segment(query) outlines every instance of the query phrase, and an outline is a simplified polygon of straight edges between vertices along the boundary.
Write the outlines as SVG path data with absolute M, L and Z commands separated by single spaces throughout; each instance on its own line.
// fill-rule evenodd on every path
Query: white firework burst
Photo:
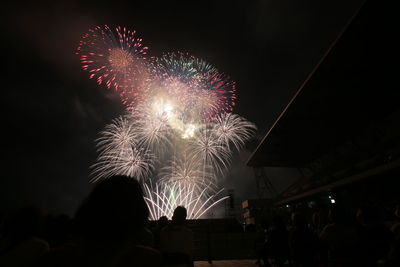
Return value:
M 244 143 L 250 139 L 254 134 L 257 128 L 254 124 L 248 121 L 242 117 L 236 114 L 228 113 L 223 113 L 215 118 L 214 123 L 213 132 L 217 137 L 219 144 L 229 147 L 232 143 L 238 151 L 243 147 Z
M 100 133 L 100 137 L 96 141 L 96 146 L 99 153 L 100 157 L 105 156 L 117 156 L 121 153 L 124 153 L 125 150 L 135 146 L 135 141 L 136 137 L 135 128 L 133 124 L 130 116 L 121 116 L 113 120 L 111 124 L 107 125 L 104 130 Z
M 191 159 L 186 156 L 182 158 L 174 157 L 166 166 L 161 169 L 159 177 L 160 177 L 159 182 L 167 184 L 170 186 L 194 186 L 196 189 L 201 191 L 204 186 L 212 188 L 216 188 L 216 178 L 214 173 L 209 166 L 203 166 L 201 161 Z
M 97 149 L 99 153 L 96 163 L 92 165 L 91 180 L 93 182 L 116 175 L 126 175 L 135 178 L 139 180 L 144 179 L 150 174 L 154 167 L 154 156 L 147 150 L 138 146 L 136 142 L 137 136 L 137 127 L 136 127 L 132 116 L 126 115 L 113 120 L 112 123 L 106 126 L 104 131 L 101 132 L 101 136 L 96 140 L 97 144 Z
M 169 124 L 168 117 L 166 113 L 156 112 L 148 107 L 142 107 L 138 110 L 140 111 L 135 117 L 136 122 L 135 127 L 136 136 L 138 145 L 142 146 L 147 149 L 149 149 L 158 154 L 160 154 L 169 147 L 171 143 L 170 140 L 171 128 Z
M 113 153 L 108 154 L 104 154 L 99 157 L 96 163 L 91 166 L 93 170 L 91 174 L 92 177 L 91 182 L 95 182 L 99 180 L 108 178 L 115 175 L 125 175 L 136 179 L 139 181 L 144 180 L 150 177 L 151 173 L 154 168 L 154 156 L 142 149 L 138 149 L 134 147 L 130 147 L 123 150 L 117 155 Z
M 210 165 L 218 172 L 222 174 L 227 168 L 229 164 L 230 160 L 231 153 L 228 147 L 224 146 L 219 143 L 218 138 L 214 134 L 212 130 L 207 127 L 203 127 L 203 128 L 196 132 L 195 137 L 189 140 L 189 147 L 188 152 L 191 156 L 193 160 L 199 160 L 203 161 L 204 166 Z

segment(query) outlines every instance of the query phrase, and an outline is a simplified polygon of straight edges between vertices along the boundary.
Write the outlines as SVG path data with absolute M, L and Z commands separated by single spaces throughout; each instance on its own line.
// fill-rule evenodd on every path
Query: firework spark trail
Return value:
M 135 141 L 137 139 L 136 128 L 132 120 L 132 116 L 126 115 L 128 116 L 121 116 L 113 120 L 112 123 L 106 126 L 104 131 L 100 132 L 101 136 L 96 140 L 97 144 L 97 149 L 99 155 L 96 163 L 92 165 L 91 180 L 93 182 L 115 175 L 126 175 L 131 177 L 135 177 L 139 180 L 144 179 L 149 175 L 154 168 L 154 157 L 149 150 L 146 150 L 137 145 Z
M 138 113 L 133 116 L 133 118 L 135 121 L 135 131 L 138 144 L 146 149 L 151 150 L 156 154 L 160 155 L 171 146 L 170 138 L 172 129 L 169 124 L 167 112 L 163 111 L 156 110 L 152 107 L 142 105 L 138 109 Z
M 223 192 L 224 189 L 221 189 L 220 191 L 204 200 L 202 205 L 201 206 L 201 207 L 194 211 L 196 212 L 193 217 L 194 218 L 196 219 L 199 218 L 210 209 L 216 205 L 224 200 L 229 198 L 229 196 L 227 196 L 214 200 L 217 196 L 218 195 Z M 210 202 L 212 203 L 208 205 L 208 206 L 206 205 Z
M 173 77 L 178 78 L 181 82 L 186 83 L 191 83 L 195 79 L 197 75 L 197 71 L 194 67 L 194 62 L 196 59 L 195 57 L 188 54 L 189 53 L 176 52 L 178 53 L 171 52 L 173 53 L 165 53 L 162 57 L 158 58 L 154 58 L 153 65 L 153 71 L 154 75 L 163 78 L 168 78 Z
M 254 124 L 246 120 L 242 117 L 236 114 L 228 113 L 223 113 L 215 118 L 213 130 L 215 135 L 216 135 L 219 143 L 225 146 L 229 147 L 230 144 L 233 144 L 238 151 L 243 147 L 244 143 L 250 139 L 254 134 L 257 128 Z
M 224 189 L 218 191 L 211 194 L 207 194 L 207 187 L 202 190 L 199 194 L 193 194 L 194 188 L 193 186 L 172 186 L 157 184 L 153 185 L 151 182 L 144 184 L 144 191 L 145 199 L 149 209 L 151 219 L 156 220 L 164 215 L 172 219 L 174 209 L 178 206 L 185 206 L 187 210 L 188 219 L 196 219 L 200 218 L 209 210 L 216 205 L 229 197 L 229 196 L 220 197 L 220 196 Z
M 217 136 L 215 136 L 213 131 L 207 127 L 204 128 L 197 131 L 195 137 L 189 141 L 190 147 L 187 153 L 190 153 L 193 160 L 203 160 L 205 166 L 209 165 L 213 167 L 218 173 L 223 174 L 227 168 L 230 161 L 231 153 L 228 147 L 221 145 L 218 141 Z
M 216 188 L 216 178 L 214 173 L 208 165 L 203 168 L 201 161 L 195 160 L 191 160 L 186 156 L 182 159 L 183 158 L 174 157 L 166 166 L 161 169 L 159 176 L 160 177 L 159 182 L 167 184 L 170 186 L 180 185 L 191 187 L 189 186 L 193 186 L 195 191 L 201 191 L 204 186 L 209 187 L 209 189 Z
M 91 175 L 91 182 L 95 182 L 99 180 L 108 178 L 114 175 L 124 175 L 135 178 L 140 181 L 145 180 L 150 176 L 152 171 L 154 168 L 154 156 L 146 151 L 136 149 L 134 146 L 130 148 L 126 148 L 122 151 L 120 151 L 118 155 L 114 153 L 106 153 L 98 157 L 97 162 L 91 166 L 92 170 Z
M 117 156 L 128 148 L 135 146 L 135 141 L 136 137 L 134 125 L 132 123 L 130 116 L 121 116 L 113 120 L 111 124 L 107 125 L 104 130 L 100 133 L 101 137 L 96 140 L 97 144 L 96 146 L 100 156 L 112 155 Z
M 232 112 L 235 105 L 236 97 L 236 85 L 234 81 L 232 81 L 228 75 L 219 72 L 215 67 L 201 59 L 195 58 L 193 65 L 198 72 L 196 83 L 197 90 L 196 95 L 197 95 L 196 104 L 201 111 L 203 116 L 208 119 L 212 118 L 221 112 Z

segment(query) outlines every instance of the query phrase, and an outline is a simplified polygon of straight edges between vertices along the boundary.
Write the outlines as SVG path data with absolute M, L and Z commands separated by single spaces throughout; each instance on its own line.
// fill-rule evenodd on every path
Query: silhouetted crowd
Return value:
M 384 220 L 380 209 L 376 207 L 360 207 L 355 214 L 348 214 L 343 206 L 333 204 L 325 217 L 321 211 L 316 211 L 310 216 L 305 216 L 300 212 L 293 212 L 288 220 L 283 220 L 281 216 L 275 216 L 270 223 L 264 222 L 258 229 L 258 237 L 256 241 L 256 252 L 258 256 L 258 264 L 264 266 L 317 266 L 322 267 L 327 266 L 400 266 L 400 206 L 396 206 L 391 220 Z
M 193 266 L 192 254 L 193 248 L 193 234 L 185 225 L 186 217 L 186 209 L 180 206 L 175 209 L 172 220 L 168 221 L 167 217 L 161 217 L 155 229 L 150 229 L 148 220 L 149 214 L 140 185 L 136 180 L 123 176 L 114 176 L 97 184 L 89 196 L 80 206 L 73 219 L 65 215 L 53 216 L 47 215 L 45 210 L 37 206 L 25 207 L 9 218 L 1 219 L 0 230 L 0 266 L 60 266 L 150 266 Z
M 51 216 L 43 208 L 36 206 L 24 207 L 8 218 L 0 217 L 0 266 L 45 266 L 56 266 L 60 267 L 83 266 L 193 266 L 194 239 L 192 231 L 186 227 L 187 210 L 180 205 L 175 209 L 171 220 L 163 216 L 151 227 L 148 220 L 149 212 L 140 185 L 136 180 L 123 176 L 114 176 L 97 184 L 85 201 L 81 204 L 73 219 L 66 215 Z M 299 212 L 293 212 L 288 220 L 276 215 L 271 221 L 258 226 L 256 248 L 259 264 L 265 266 L 320 266 L 400 266 L 400 206 L 393 211 L 393 219 L 389 222 L 380 216 L 380 210 L 372 207 L 359 208 L 356 214 L 348 214 L 342 206 L 336 204 L 331 206 L 326 220 L 321 212 L 315 212 L 310 216 L 305 216 Z

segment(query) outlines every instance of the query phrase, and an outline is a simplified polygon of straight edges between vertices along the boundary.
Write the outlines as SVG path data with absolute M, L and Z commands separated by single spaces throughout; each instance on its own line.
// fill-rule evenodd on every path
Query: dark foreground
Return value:
M 212 267 L 210 266 L 217 267 L 254 267 L 259 265 L 255 264 L 256 260 L 222 260 L 220 261 L 214 261 L 210 264 L 209 262 L 205 261 L 196 261 L 194 265 L 196 267 Z

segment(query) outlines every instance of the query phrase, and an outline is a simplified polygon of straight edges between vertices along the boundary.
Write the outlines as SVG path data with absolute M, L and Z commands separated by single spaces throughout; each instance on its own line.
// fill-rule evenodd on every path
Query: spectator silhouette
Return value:
M 356 258 L 356 254 L 357 244 L 358 238 L 356 229 L 342 207 L 336 205 L 331 207 L 328 215 L 330 223 L 324 227 L 320 234 L 320 238 L 323 244 L 327 247 L 328 251 L 328 260 L 330 264 L 342 266 L 354 266 L 357 262 Z
M 256 235 L 254 244 L 254 248 L 257 259 L 256 264 L 261 265 L 261 259 L 263 259 L 264 253 L 264 249 L 266 237 L 266 233 L 268 228 L 267 222 L 264 220 L 261 224 L 257 224 Z
M 115 176 L 97 183 L 94 189 L 78 210 L 75 219 L 77 233 L 80 238 L 74 242 L 63 246 L 52 251 L 41 266 L 159 266 L 161 259 L 161 255 L 155 250 L 149 247 L 143 245 L 143 237 L 148 216 L 148 211 L 147 206 L 143 198 L 143 194 L 139 184 L 136 180 L 125 176 Z
M 360 256 L 363 266 L 376 266 L 377 262 L 384 259 L 387 255 L 390 249 L 390 245 L 393 240 L 393 236 L 391 231 L 383 224 L 382 215 L 378 207 L 374 206 L 360 208 L 357 212 L 357 218 L 359 222 Z
M 391 230 L 394 236 L 394 240 L 391 245 L 391 247 L 388 254 L 386 259 L 385 266 L 388 266 L 392 267 L 396 266 L 400 266 L 400 205 L 396 205 L 394 212 L 396 219 L 395 223 L 392 225 Z
M 168 225 L 168 218 L 165 216 L 161 216 L 158 221 L 156 226 L 154 230 L 154 236 L 155 244 L 155 248 L 160 249 L 160 238 L 161 230 Z
M 182 206 L 178 206 L 174 211 L 171 224 L 165 227 L 161 230 L 160 239 L 160 246 L 163 253 L 163 262 L 165 265 L 182 266 L 193 266 L 193 250 L 194 244 L 192 231 L 185 226 L 187 213 L 186 209 Z
M 274 266 L 282 266 L 289 257 L 288 233 L 285 224 L 280 216 L 275 216 L 273 219 L 273 225 L 271 229 L 267 232 L 267 236 L 265 246 L 265 251 L 264 262 L 267 267 L 267 263 L 269 259 Z
M 49 246 L 47 242 L 41 238 L 42 235 L 45 221 L 45 212 L 40 206 L 29 206 L 21 209 L 8 221 L 6 223 L 5 236 L 0 246 L 0 266 L 30 266 L 38 260 L 49 251 Z
M 314 211 L 312 215 L 310 227 L 310 230 L 317 235 L 319 235 L 321 230 L 323 230 L 320 228 L 324 225 L 321 226 L 321 212 L 319 211 Z
M 301 213 L 296 212 L 292 214 L 292 220 L 293 226 L 290 232 L 289 237 L 289 244 L 291 259 L 294 266 L 298 267 L 307 266 L 315 266 L 315 260 L 317 253 L 317 238 L 313 232 L 307 227 L 307 224 L 305 219 Z

